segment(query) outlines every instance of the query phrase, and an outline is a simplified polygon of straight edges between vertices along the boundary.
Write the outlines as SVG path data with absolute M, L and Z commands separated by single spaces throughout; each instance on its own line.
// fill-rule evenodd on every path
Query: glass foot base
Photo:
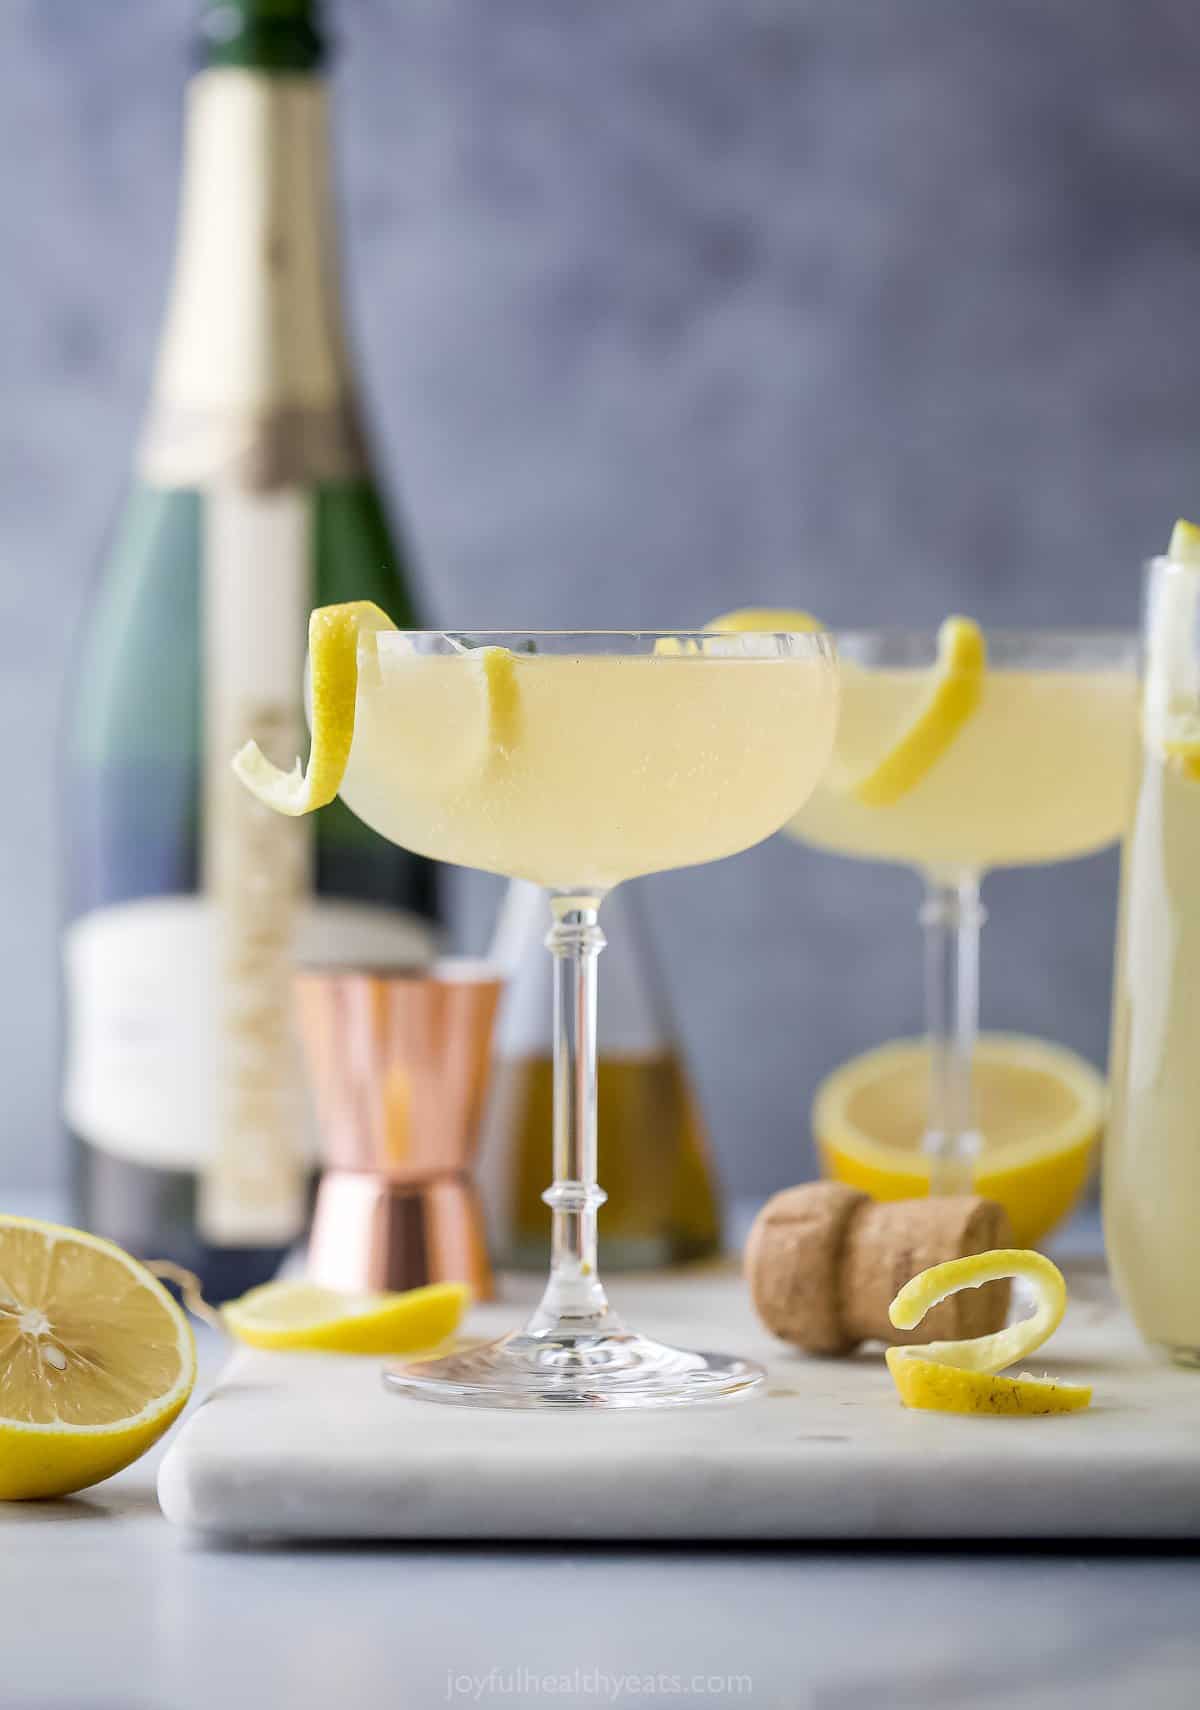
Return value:
M 582 1334 L 555 1332 L 535 1335 L 522 1331 L 439 1358 L 391 1368 L 384 1373 L 384 1384 L 398 1392 L 427 1400 L 477 1407 L 535 1409 L 566 1408 L 662 1407 L 716 1401 L 746 1395 L 766 1379 L 764 1367 L 736 1356 L 680 1350 L 621 1329 Z

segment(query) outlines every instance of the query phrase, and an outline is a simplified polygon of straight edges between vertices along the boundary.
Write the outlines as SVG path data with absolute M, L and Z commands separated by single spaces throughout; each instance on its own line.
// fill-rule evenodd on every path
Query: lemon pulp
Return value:
M 1039 1240 L 1068 1214 L 1086 1186 L 1108 1099 L 1103 1079 L 1091 1065 L 1065 1048 L 1017 1035 L 983 1034 L 972 1057 L 972 1087 L 983 1148 L 975 1173 L 977 1192 L 1004 1205 L 1017 1242 L 1027 1246 Z M 813 1103 L 812 1122 L 823 1172 L 884 1201 L 928 1194 L 931 1163 L 921 1150 L 928 1108 L 931 1057 L 925 1040 L 898 1040 L 845 1062 L 821 1083 Z
M 119 1248 L 88 1234 L 33 1220 L 0 1215 L 0 1497 L 44 1497 L 81 1489 L 129 1464 L 161 1435 L 185 1404 L 195 1379 L 195 1348 L 185 1316 L 161 1284 Z

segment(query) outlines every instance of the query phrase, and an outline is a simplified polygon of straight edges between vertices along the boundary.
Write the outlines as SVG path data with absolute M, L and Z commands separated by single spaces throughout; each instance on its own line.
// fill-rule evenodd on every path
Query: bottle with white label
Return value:
M 231 774 L 230 755 L 249 736 L 283 764 L 304 751 L 303 673 L 307 614 L 313 605 L 369 597 L 401 625 L 414 623 L 407 565 L 387 524 L 367 462 L 342 329 L 330 190 L 323 44 L 316 0 L 201 0 L 199 69 L 189 86 L 180 220 L 174 278 L 148 417 L 131 488 L 98 581 L 71 684 L 65 793 L 68 920 L 64 941 L 66 1119 L 72 1136 L 78 1220 L 138 1253 L 188 1265 L 218 1299 L 264 1279 L 305 1225 L 311 1160 L 310 1127 L 290 1015 L 294 959 L 412 961 L 427 954 L 436 907 L 434 869 L 374 835 L 338 801 L 313 820 L 287 820 L 260 808 Z
M 701 1115 L 639 908 L 637 883 L 619 886 L 606 899 L 598 1043 L 599 1120 L 607 1202 L 602 1213 L 606 1264 L 615 1269 L 651 1268 L 712 1256 L 721 1246 L 719 1194 Z M 539 887 L 513 880 L 506 894 L 491 955 L 511 976 L 498 1027 L 492 1089 L 484 1131 L 480 1173 L 493 1251 L 501 1265 L 542 1270 L 549 1255 L 549 1229 L 542 1194 L 550 1182 L 553 1066 L 550 1036 L 552 963 L 543 944 L 552 923 L 546 895 Z

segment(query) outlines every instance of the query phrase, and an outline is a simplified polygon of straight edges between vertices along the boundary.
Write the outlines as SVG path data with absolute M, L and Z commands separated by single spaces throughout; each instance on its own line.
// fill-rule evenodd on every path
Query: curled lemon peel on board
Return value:
M 1091 1387 L 1024 1376 L 1013 1378 L 998 1375 L 1003 1368 L 1027 1357 L 1046 1342 L 1062 1321 L 1067 1299 L 1065 1282 L 1057 1266 L 1038 1252 L 1016 1249 L 1003 1249 L 952 1260 L 919 1273 L 899 1291 L 888 1310 L 892 1323 L 902 1330 L 913 1330 L 931 1309 L 957 1291 L 1008 1277 L 1030 1283 L 1037 1298 L 1033 1315 L 1000 1331 L 980 1337 L 888 1348 L 885 1359 L 903 1404 L 913 1409 L 971 1414 L 1041 1415 L 1081 1410 L 1091 1404 Z

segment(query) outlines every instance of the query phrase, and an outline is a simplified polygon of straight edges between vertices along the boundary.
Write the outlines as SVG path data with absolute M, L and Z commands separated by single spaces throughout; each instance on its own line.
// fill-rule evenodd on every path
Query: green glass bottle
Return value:
M 260 809 L 231 776 L 228 757 L 250 735 L 282 763 L 306 749 L 301 691 L 307 614 L 312 605 L 369 597 L 403 626 L 415 622 L 408 563 L 386 520 L 366 454 L 338 303 L 320 20 L 315 0 L 210 0 L 201 7 L 198 70 L 189 87 L 181 209 L 174 276 L 154 387 L 132 486 L 98 581 L 72 682 L 68 722 L 65 1114 L 72 1137 L 78 1220 L 143 1255 L 170 1258 L 196 1271 L 216 1298 L 263 1280 L 305 1224 L 312 1131 L 291 1029 L 289 990 L 294 957 L 403 959 L 426 952 L 437 910 L 434 869 L 375 836 L 338 802 L 311 821 L 285 821 Z

